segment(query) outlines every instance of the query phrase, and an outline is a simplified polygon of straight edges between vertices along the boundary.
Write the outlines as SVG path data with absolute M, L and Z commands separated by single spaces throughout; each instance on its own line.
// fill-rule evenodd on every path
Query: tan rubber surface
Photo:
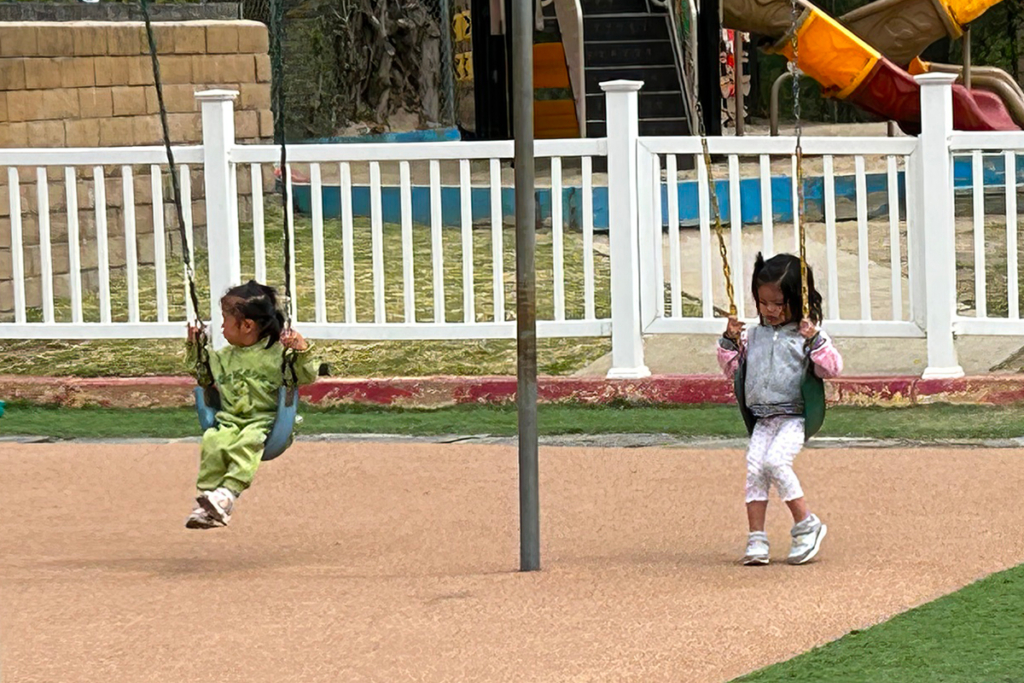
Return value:
M 542 572 L 518 574 L 517 457 L 514 447 L 303 443 L 262 469 L 228 529 L 190 532 L 182 525 L 191 507 L 196 445 L 4 445 L 0 454 L 0 674 L 4 682 L 338 681 L 723 681 L 783 659 L 961 587 L 982 576 L 1024 561 L 1019 502 L 1024 483 L 1024 452 L 1004 450 L 804 450 L 796 462 L 812 507 L 830 527 L 818 561 L 802 567 L 785 566 L 790 519 L 775 500 L 769 510 L 773 566 L 747 569 L 736 563 L 745 541 L 740 451 L 554 448 L 541 450 Z

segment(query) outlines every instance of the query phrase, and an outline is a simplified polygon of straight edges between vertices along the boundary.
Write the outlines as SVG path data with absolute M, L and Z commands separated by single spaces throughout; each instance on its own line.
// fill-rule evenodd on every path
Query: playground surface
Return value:
M 724 681 L 825 643 L 1021 562 L 1024 550 L 1017 511 L 1024 451 L 1011 449 L 805 450 L 796 462 L 813 507 L 831 528 L 819 560 L 802 568 L 784 565 L 790 521 L 775 501 L 768 510 L 773 566 L 747 569 L 735 563 L 745 541 L 741 450 L 541 448 L 542 572 L 518 574 L 517 451 L 509 446 L 300 442 L 279 461 L 265 464 L 228 530 L 185 530 L 196 465 L 196 444 L 6 444 L 0 455 L 0 494 L 9 513 L 0 518 L 0 674 L 5 682 L 126 680 L 317 681 Z

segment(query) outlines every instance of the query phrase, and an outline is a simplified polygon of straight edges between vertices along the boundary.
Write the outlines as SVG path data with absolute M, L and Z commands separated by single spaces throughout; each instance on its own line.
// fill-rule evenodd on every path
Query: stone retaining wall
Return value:
M 148 43 L 142 22 L 0 22 L 0 148 L 85 147 L 163 145 L 163 139 Z M 273 137 L 267 29 L 262 23 L 247 21 L 190 21 L 154 23 L 169 131 L 174 144 L 201 143 L 201 116 L 195 92 L 217 88 L 236 90 L 236 139 L 241 143 L 265 141 Z M 27 301 L 28 306 L 40 306 L 40 255 L 35 168 L 19 168 Z M 64 169 L 50 168 L 48 181 L 55 296 L 65 297 L 70 290 Z M 92 169 L 78 169 L 77 193 L 84 288 L 96 287 L 96 211 Z M 110 166 L 104 168 L 111 268 L 122 268 L 125 261 L 123 192 L 120 167 Z M 133 171 L 138 255 L 142 264 L 153 264 L 153 216 L 150 168 L 137 166 Z M 9 183 L 6 172 L 0 176 L 0 313 L 13 311 Z M 202 170 L 192 169 L 193 213 L 197 244 L 204 240 L 205 215 Z M 176 224 L 171 204 L 164 206 L 166 233 L 174 233 Z M 169 262 L 181 253 L 177 238 L 168 237 Z M 248 193 L 248 173 L 239 174 L 239 194 Z M 164 197 L 168 202 L 172 195 L 168 174 L 163 175 Z M 241 216 L 245 220 L 249 206 L 243 201 Z

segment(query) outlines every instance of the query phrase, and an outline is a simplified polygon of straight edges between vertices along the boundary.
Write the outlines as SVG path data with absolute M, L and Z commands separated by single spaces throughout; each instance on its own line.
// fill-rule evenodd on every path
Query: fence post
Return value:
M 617 80 L 599 84 L 606 94 L 608 167 L 609 237 L 611 269 L 612 363 L 606 377 L 620 379 L 643 378 L 651 374 L 644 361 L 640 306 L 640 262 L 639 247 L 637 152 L 638 128 L 638 92 L 643 85 L 641 81 Z
M 923 217 L 927 193 L 927 189 L 923 181 L 922 147 L 921 138 L 918 138 L 918 144 L 908 159 L 906 181 L 906 213 L 908 240 L 908 264 L 910 319 L 923 331 L 927 330 L 927 284 L 925 280 L 925 248 L 927 241 L 927 232 Z
M 225 344 L 221 329 L 220 298 L 229 287 L 239 284 L 241 276 L 237 210 L 229 154 L 235 143 L 235 135 L 233 102 L 239 94 L 235 91 L 223 90 L 212 90 L 196 93 L 195 97 L 201 103 L 207 240 L 211 305 L 211 337 L 214 348 L 222 348 Z
M 954 204 L 949 138 L 953 130 L 952 87 L 956 75 L 935 73 L 915 76 L 921 91 L 921 134 L 919 139 L 918 192 L 922 195 L 927 191 L 927 197 L 921 204 L 920 229 L 915 236 L 917 243 L 923 247 L 923 267 L 925 307 L 928 365 L 922 376 L 926 379 L 962 377 L 965 373 L 958 362 L 953 333 L 953 320 L 956 304 L 956 286 Z

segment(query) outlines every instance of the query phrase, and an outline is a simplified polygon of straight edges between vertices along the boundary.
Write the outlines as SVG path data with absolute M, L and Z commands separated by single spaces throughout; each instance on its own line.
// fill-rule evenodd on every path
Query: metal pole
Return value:
M 516 235 L 517 327 L 517 386 L 521 571 L 534 571 L 540 569 L 537 403 L 536 283 L 535 272 L 535 188 L 533 80 L 533 0 L 513 0 L 513 60 L 514 167 Z
M 452 126 L 456 125 L 454 110 L 454 88 L 453 71 L 455 67 L 452 40 L 453 27 L 451 17 L 450 5 L 453 0 L 440 0 L 439 9 L 439 15 L 441 39 L 441 87 L 444 99 L 441 115 L 444 119 L 443 124 L 447 126 Z
M 734 91 L 735 121 L 735 132 L 736 136 L 744 136 L 744 96 L 742 88 L 743 72 L 744 46 L 743 32 L 735 29 L 734 34 Z
M 963 57 L 963 84 L 967 89 L 971 89 L 971 28 L 969 24 L 964 29 L 962 41 Z

